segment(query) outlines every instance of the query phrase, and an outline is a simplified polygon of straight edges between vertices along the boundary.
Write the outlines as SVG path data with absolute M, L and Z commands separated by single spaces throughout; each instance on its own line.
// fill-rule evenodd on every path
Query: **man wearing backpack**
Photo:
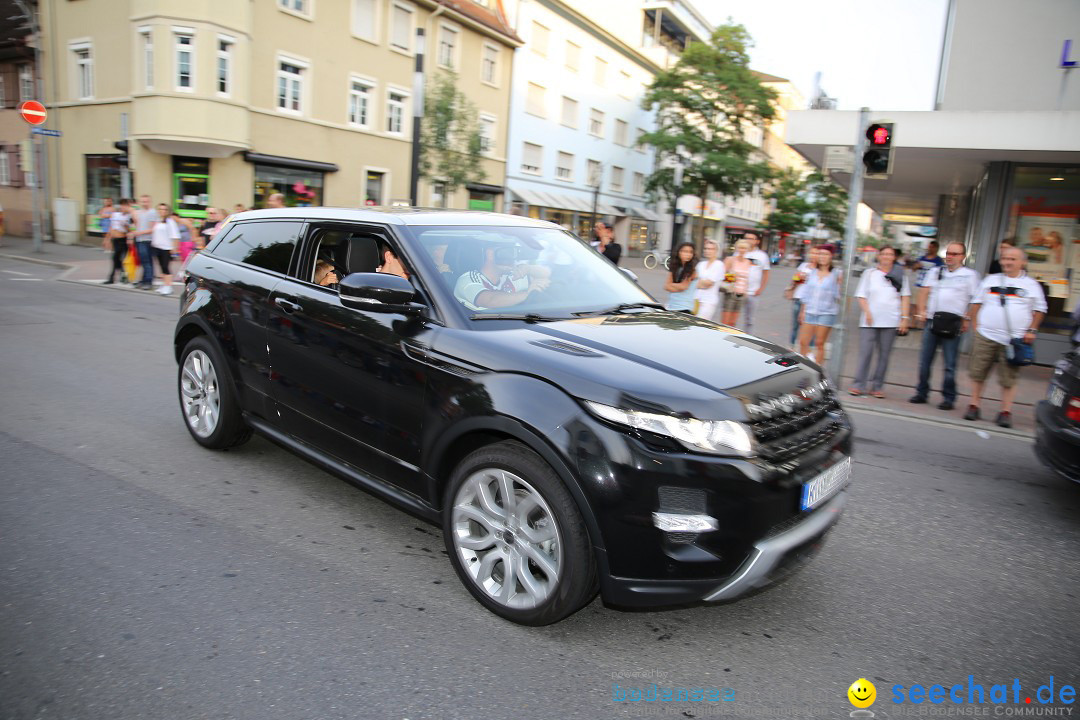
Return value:
M 947 245 L 945 263 L 930 270 L 923 276 L 916 303 L 915 319 L 917 323 L 926 323 L 921 346 L 918 383 L 915 395 L 909 399 L 909 403 L 922 404 L 927 402 L 930 391 L 930 375 L 937 349 L 941 348 L 945 366 L 944 378 L 942 390 L 943 400 L 937 407 L 942 410 L 952 410 L 955 406 L 957 391 L 955 376 L 959 346 L 962 335 L 968 328 L 967 310 L 981 283 L 978 273 L 963 265 L 966 253 L 965 246 L 958 241 Z
M 1026 254 L 1018 247 L 1002 247 L 999 254 L 1002 272 L 984 278 L 969 307 L 968 316 L 975 332 L 970 357 L 969 373 L 973 382 L 971 402 L 963 419 L 972 421 L 980 418 L 980 402 L 984 382 L 994 364 L 998 364 L 998 379 L 1003 390 L 1001 408 L 996 421 L 1000 427 L 1012 427 L 1011 409 L 1016 392 L 1016 382 L 1020 366 L 1030 363 L 1031 348 L 1048 307 L 1041 286 L 1024 272 Z M 1029 357 L 1021 358 L 1020 353 L 1026 353 Z M 1011 354 L 1016 361 L 1009 360 Z

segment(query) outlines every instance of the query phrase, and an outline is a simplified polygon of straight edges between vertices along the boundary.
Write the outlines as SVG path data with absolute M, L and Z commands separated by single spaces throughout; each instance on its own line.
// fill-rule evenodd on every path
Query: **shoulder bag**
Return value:
M 1007 362 L 1013 366 L 1020 367 L 1032 364 L 1034 359 L 1034 345 L 1025 343 L 1022 338 L 1016 338 L 1012 337 L 1011 325 L 1008 318 L 1005 295 L 1003 286 L 999 286 L 999 296 L 1010 342 L 1005 347 L 1005 354 Z M 1000 282 L 1004 283 L 1004 275 L 1000 275 Z
M 963 325 L 963 316 L 953 313 L 943 311 L 939 311 L 934 313 L 931 319 L 931 331 L 934 335 L 943 339 L 950 339 L 960 336 Z M 943 266 L 938 266 L 938 284 L 942 279 Z

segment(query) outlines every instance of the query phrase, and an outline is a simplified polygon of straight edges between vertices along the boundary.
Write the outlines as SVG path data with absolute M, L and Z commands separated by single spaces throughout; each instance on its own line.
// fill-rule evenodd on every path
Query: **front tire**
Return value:
M 565 486 L 547 463 L 520 442 L 508 441 L 478 449 L 465 458 L 453 472 L 446 491 L 443 515 L 444 541 L 454 567 L 464 585 L 480 603 L 499 616 L 521 625 L 538 626 L 551 624 L 577 611 L 591 600 L 597 592 L 597 575 L 591 545 L 581 514 Z
M 211 341 L 203 336 L 192 339 L 185 347 L 181 354 L 178 373 L 178 392 L 182 414 L 188 431 L 197 442 L 210 449 L 224 449 L 240 445 L 250 439 L 252 430 L 244 423 L 229 369 L 221 359 L 221 355 Z

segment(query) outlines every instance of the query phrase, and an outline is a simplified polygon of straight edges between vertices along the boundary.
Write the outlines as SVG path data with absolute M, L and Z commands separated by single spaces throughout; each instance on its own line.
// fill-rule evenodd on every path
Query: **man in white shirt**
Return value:
M 923 276 L 916 304 L 915 321 L 927 323 L 923 336 L 920 356 L 919 379 L 915 394 L 908 401 L 917 404 L 926 404 L 930 389 L 930 376 L 937 348 L 941 348 L 945 366 L 942 403 L 937 406 L 942 410 L 952 410 L 955 406 L 957 391 L 955 377 L 959 345 L 963 334 L 968 328 L 967 310 L 980 285 L 980 278 L 977 272 L 963 265 L 967 249 L 960 241 L 947 244 L 945 264 L 928 270 Z M 953 337 L 943 337 L 938 333 L 954 331 Z M 933 327 L 936 314 L 938 328 Z
M 523 302 L 534 292 L 543 292 L 550 284 L 550 271 L 547 267 L 517 263 L 517 246 L 512 244 L 490 243 L 484 250 L 484 263 L 480 269 L 462 274 L 455 283 L 454 294 L 470 310 L 492 309 L 515 306 Z
M 978 420 L 980 416 L 980 401 L 984 383 L 993 365 L 998 363 L 998 379 L 1002 389 L 1002 404 L 996 422 L 1001 427 L 1011 427 L 1011 409 L 1016 391 L 1016 380 L 1020 369 L 1006 362 L 1005 349 L 1013 338 L 1022 338 L 1025 343 L 1033 343 L 1048 307 L 1041 286 L 1024 272 L 1027 258 L 1023 250 L 1015 247 L 1002 247 L 999 256 L 1002 272 L 989 275 L 983 280 L 969 308 L 968 315 L 975 333 L 970 358 L 969 374 L 973 382 L 971 402 L 964 418 L 968 420 Z
M 154 256 L 151 243 L 153 229 L 159 218 L 159 212 L 153 207 L 151 197 L 145 194 L 140 196 L 139 201 L 140 208 L 135 213 L 135 229 L 133 237 L 138 255 L 139 262 L 143 270 L 143 274 L 137 287 L 148 290 L 153 287 L 153 262 Z
M 753 323 L 759 298 L 767 285 L 771 266 L 770 260 L 767 254 L 760 249 L 761 239 L 755 231 L 749 231 L 743 236 L 751 245 L 751 249 L 745 256 L 754 263 L 754 267 L 750 274 L 745 305 L 745 317 L 743 329 L 748 333 L 752 333 Z

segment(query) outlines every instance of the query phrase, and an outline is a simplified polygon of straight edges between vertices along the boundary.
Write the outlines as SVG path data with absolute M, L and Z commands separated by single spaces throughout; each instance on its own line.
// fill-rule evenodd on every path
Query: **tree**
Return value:
M 808 193 L 807 183 L 801 173 L 789 167 L 775 176 L 765 197 L 775 202 L 775 206 L 769 214 L 767 224 L 769 230 L 782 233 L 797 233 L 807 230 L 812 222 L 811 214 L 813 210 L 807 197 Z
M 818 215 L 819 222 L 826 228 L 841 235 L 844 233 L 848 202 L 847 193 L 844 189 L 819 172 L 814 172 L 807 179 L 811 210 Z
M 647 188 L 674 201 L 678 192 L 674 180 L 674 164 L 686 158 L 682 187 L 704 200 L 712 191 L 735 197 L 748 193 L 758 184 L 770 179 L 771 172 L 762 153 L 746 139 L 746 132 L 753 126 L 760 127 L 774 116 L 773 101 L 777 94 L 762 85 L 750 69 L 747 49 L 751 40 L 745 28 L 730 22 L 716 29 L 707 43 L 691 43 L 673 67 L 658 74 L 646 91 L 642 107 L 657 110 L 657 130 L 642 135 L 641 142 L 652 145 L 657 151 L 656 169 L 647 180 Z M 704 237 L 704 211 L 703 207 L 698 229 L 700 243 Z
M 476 107 L 456 88 L 452 80 L 440 74 L 433 77 L 427 89 L 424 106 L 424 116 L 421 131 L 421 147 L 420 170 L 421 176 L 443 184 L 443 202 L 465 183 L 484 181 L 486 175 L 481 164 L 485 141 L 480 132 Z

